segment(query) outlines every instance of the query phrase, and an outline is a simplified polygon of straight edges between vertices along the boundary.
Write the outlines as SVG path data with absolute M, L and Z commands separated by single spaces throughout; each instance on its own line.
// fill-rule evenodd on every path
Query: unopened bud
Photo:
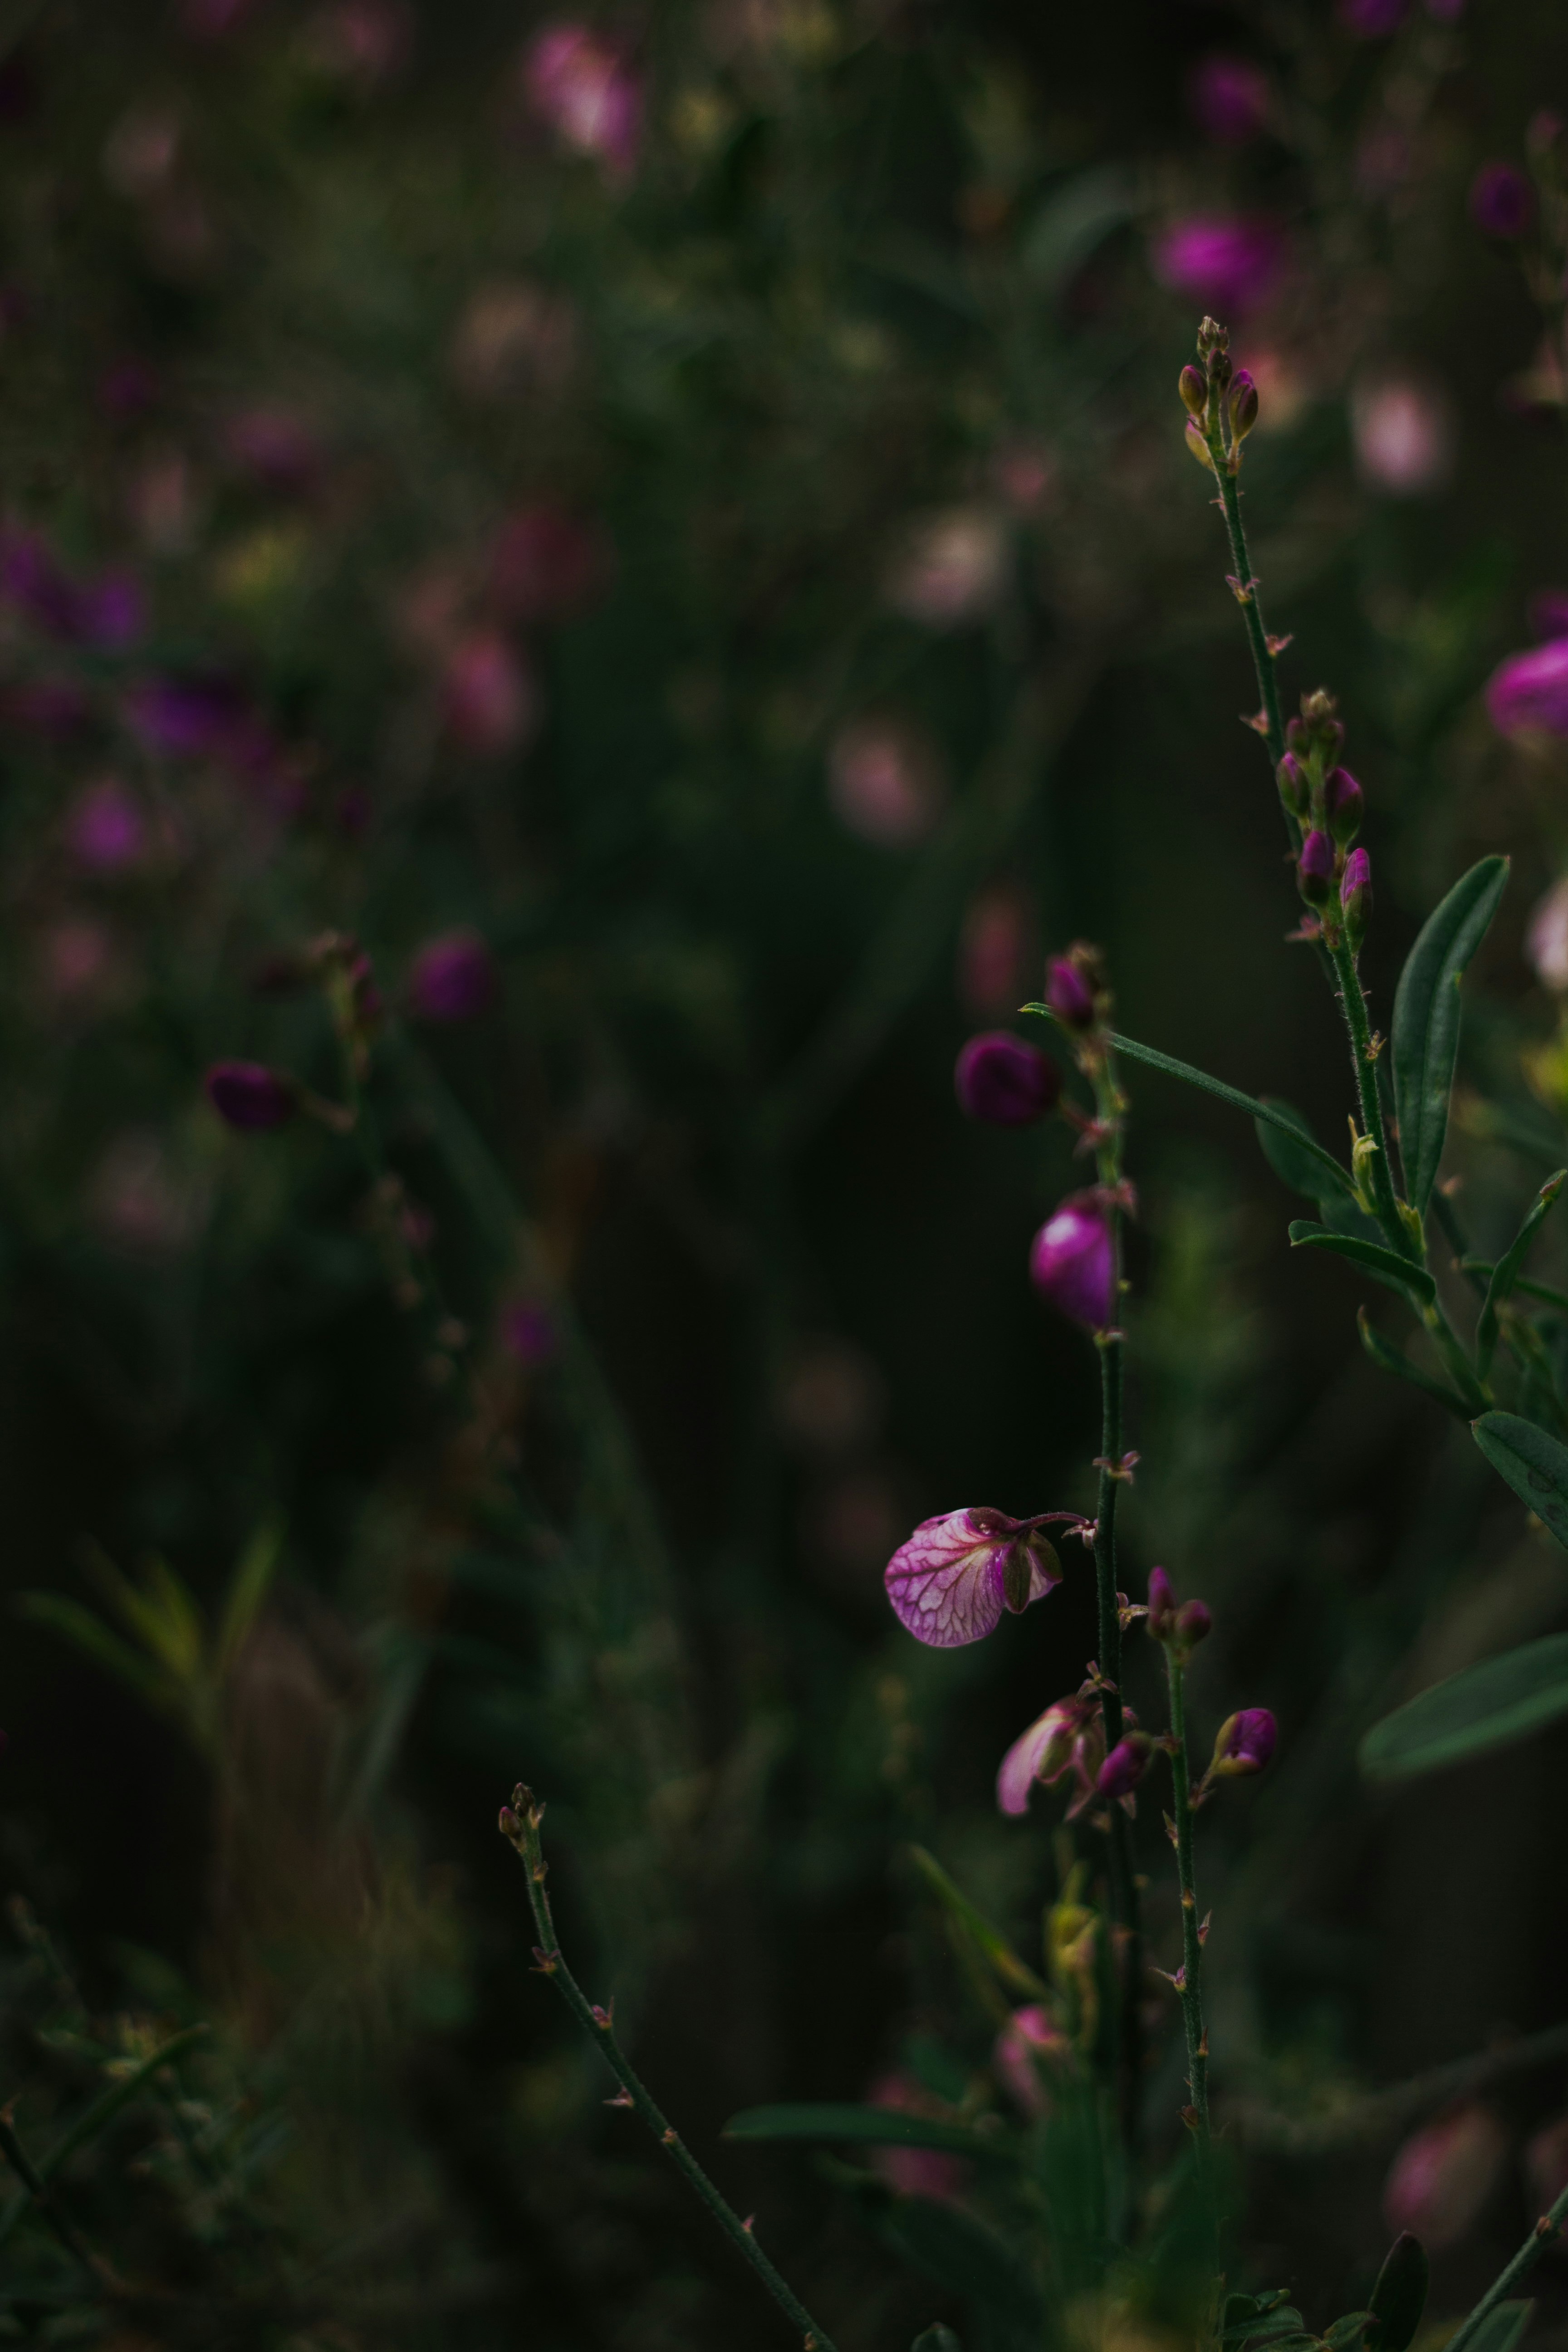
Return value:
M 1277 1739 L 1277 1723 L 1272 1712 L 1266 1708 L 1249 1708 L 1232 1714 L 1219 1728 L 1207 1777 L 1231 1777 L 1255 1774 L 1265 1768 L 1273 1755 Z
M 1335 766 L 1327 776 L 1324 790 L 1324 802 L 1327 824 L 1336 843 L 1345 846 L 1353 842 L 1361 827 L 1364 814 L 1364 794 L 1357 779 L 1344 767 Z
M 1108 1754 L 1096 1778 L 1097 1793 L 1109 1798 L 1119 1799 L 1131 1795 L 1144 1774 L 1153 1746 L 1147 1735 L 1133 1731 L 1121 1739 Z
M 1341 887 L 1341 902 L 1347 940 L 1352 950 L 1359 948 L 1371 915 L 1373 899 L 1369 855 L 1363 847 L 1352 852 L 1346 863 Z
M 1147 1631 L 1152 1638 L 1162 1643 L 1168 1639 L 1175 1622 L 1176 1604 L 1171 1580 L 1163 1568 L 1157 1566 L 1151 1570 L 1148 1582 Z
M 1082 955 L 1076 949 L 1064 957 L 1053 959 L 1047 968 L 1045 1000 L 1048 1008 L 1064 1028 L 1084 1031 L 1094 1026 L 1097 1015 L 1095 992 Z
M 1310 782 L 1296 753 L 1288 751 L 1277 769 L 1277 781 L 1281 797 L 1288 808 L 1299 818 L 1305 818 L 1309 813 L 1310 798 Z
M 1257 385 L 1249 372 L 1244 369 L 1237 373 L 1231 383 L 1228 401 L 1233 443 L 1241 441 L 1252 430 L 1258 420 L 1259 404 Z
M 1204 434 L 1195 420 L 1189 416 L 1184 428 L 1186 445 L 1193 457 L 1209 471 L 1214 472 L 1214 461 Z
M 1321 907 L 1327 905 L 1333 894 L 1336 859 L 1333 845 L 1326 834 L 1314 828 L 1305 837 L 1298 863 L 1298 880 L 1301 897 L 1310 905 Z
M 1213 1623 L 1212 1612 L 1202 1600 L 1194 1598 L 1183 1604 L 1176 1613 L 1173 1631 L 1175 1643 L 1184 1650 L 1191 1650 L 1209 1636 Z
M 1200 322 L 1197 333 L 1197 347 L 1200 356 L 1207 359 L 1216 351 L 1223 352 L 1228 347 L 1228 330 L 1206 313 Z
M 1203 417 L 1206 407 L 1207 387 L 1204 376 L 1198 369 L 1189 363 L 1182 369 L 1178 381 L 1178 387 L 1181 398 L 1192 416 L 1195 419 Z

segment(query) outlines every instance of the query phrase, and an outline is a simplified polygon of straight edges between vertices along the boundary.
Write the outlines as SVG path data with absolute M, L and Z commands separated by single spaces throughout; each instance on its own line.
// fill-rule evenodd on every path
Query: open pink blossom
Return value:
M 998 1808 L 1005 1814 L 1016 1817 L 1026 1813 L 1034 1785 L 1056 1786 L 1070 1771 L 1074 1778 L 1074 1796 L 1067 1816 L 1072 1820 L 1095 1799 L 1098 1772 L 1105 1756 L 1102 1712 L 1099 1699 L 1091 1691 L 1054 1702 L 1009 1748 L 999 1769 L 996 1785 Z
M 1568 738 L 1568 637 L 1558 637 L 1505 659 L 1493 673 L 1485 690 L 1487 709 L 1494 727 L 1502 734 L 1535 731 Z
M 1024 2113 L 1032 2117 L 1041 2116 L 1050 2105 L 1049 2094 L 1042 2075 L 1042 2060 L 1054 2071 L 1071 2062 L 1071 2041 L 1041 2005 L 1033 2004 L 1016 2009 L 998 2034 L 993 2052 L 993 2071 Z
M 1005 1608 L 1019 1611 L 1052 1590 L 1062 1575 L 1054 1551 L 1032 1522 L 1017 1520 L 989 1507 L 962 1509 L 925 1520 L 894 1553 L 885 1571 L 885 1587 L 896 1615 L 907 1630 L 931 1647 L 961 1646 L 985 1636 L 997 1626 Z

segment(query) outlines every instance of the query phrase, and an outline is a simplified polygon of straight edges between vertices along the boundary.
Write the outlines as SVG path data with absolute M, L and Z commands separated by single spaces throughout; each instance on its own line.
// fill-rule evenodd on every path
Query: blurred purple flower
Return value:
M 1486 2108 L 1472 2105 L 1457 2109 L 1414 2132 L 1397 2150 L 1385 2180 L 1383 2200 L 1384 2215 L 1394 2231 L 1411 2231 L 1434 2252 L 1456 2244 L 1467 2235 L 1500 2179 L 1508 2157 L 1508 2139 L 1498 2119 Z
M 315 482 L 321 468 L 322 451 L 310 425 L 296 414 L 279 405 L 257 405 L 230 417 L 223 434 L 224 448 L 231 463 L 267 488 L 293 494 L 302 493 Z
M 1376 39 L 1389 37 L 1399 28 L 1406 13 L 1407 0 L 1339 0 L 1338 13 L 1342 23 L 1356 38 Z
M 305 44 L 311 59 L 323 72 L 369 93 L 398 75 L 407 63 L 412 50 L 414 28 L 409 10 L 397 0 L 331 0 L 331 4 L 318 8 L 304 26 Z
M 1568 637 L 1561 637 L 1506 658 L 1495 670 L 1484 691 L 1488 711 L 1496 730 L 1505 735 L 1533 730 L 1568 738 Z
M 872 2149 L 869 2157 L 870 2168 L 898 2193 L 943 2202 L 954 2201 L 962 2193 L 968 2174 L 963 2159 L 943 2150 L 893 2145 Z M 900 2069 L 882 2074 L 868 2092 L 868 2104 L 878 2108 L 949 2122 L 955 2120 L 953 2110 L 930 2094 L 916 2078 Z
M 227 1125 L 242 1132 L 262 1132 L 279 1127 L 293 1115 L 297 1104 L 289 1082 L 265 1065 L 233 1059 L 215 1065 L 207 1073 L 205 1087 L 215 1109 Z
M 640 84 L 630 69 L 623 52 L 586 24 L 563 19 L 542 28 L 529 44 L 523 61 L 523 89 L 530 106 L 566 146 L 601 162 L 613 178 L 627 178 L 635 164 L 641 134 L 643 102 Z
M 1023 991 L 1032 923 L 1032 908 L 1026 897 L 1014 885 L 1003 883 L 984 887 L 971 899 L 964 913 L 957 961 L 957 986 L 963 1003 L 972 1013 L 994 1015 L 1015 1005 Z
M 538 719 L 538 695 L 530 669 L 504 635 L 494 630 L 479 630 L 465 637 L 449 654 L 442 676 L 442 696 L 447 729 L 462 750 L 479 757 L 497 757 L 521 745 L 532 733 Z
M 103 653 L 123 653 L 136 644 L 146 632 L 146 605 L 142 583 L 135 574 L 124 567 L 107 570 L 78 592 L 76 632 L 83 645 Z
M 925 838 L 939 822 L 944 789 L 936 754 L 928 740 L 920 731 L 896 719 L 871 717 L 851 722 L 837 732 L 829 747 L 827 796 L 833 812 L 850 832 L 879 847 L 901 849 Z
M 1119 1801 L 1131 1796 L 1142 1780 L 1152 1752 L 1152 1743 L 1144 1733 L 1132 1732 L 1124 1737 L 1107 1755 L 1096 1778 L 1097 1794 Z
M 121 779 L 110 775 L 85 788 L 73 803 L 67 821 L 67 839 L 73 856 L 81 866 L 100 872 L 118 871 L 136 862 L 143 846 L 145 829 L 139 804 Z
M 1111 1327 L 1116 1307 L 1115 1252 L 1110 1220 L 1105 1205 L 1097 1193 L 1089 1190 L 1065 1198 L 1036 1236 L 1030 1252 L 1029 1276 L 1039 1293 L 1070 1318 L 1097 1332 Z
M 1047 967 L 1044 1002 L 1064 1027 L 1084 1031 L 1093 1026 L 1096 1016 L 1094 991 L 1079 962 L 1069 956 L 1052 959 Z
M 955 1071 L 955 1088 L 960 1105 L 968 1117 L 988 1123 L 1016 1129 L 1033 1123 L 1052 1110 L 1060 1094 L 1061 1077 L 1057 1064 L 1038 1048 L 1007 1032 L 997 1031 L 971 1037 L 960 1052 Z
M 124 714 L 129 726 L 149 750 L 163 756 L 212 757 L 229 750 L 247 731 L 247 711 L 244 697 L 232 680 L 223 677 L 156 674 L 137 681 L 125 697 Z
M 994 1630 L 1005 1611 L 1009 1564 L 1027 1576 L 1022 1607 L 1046 1595 L 1061 1579 L 1054 1553 L 1026 1525 L 988 1507 L 958 1510 L 923 1521 L 888 1562 L 884 1582 L 893 1611 L 906 1629 L 930 1646 L 947 1647 L 970 1643 Z
M 77 635 L 79 606 L 77 592 L 41 533 L 34 530 L 7 529 L 0 539 L 0 595 L 37 627 L 60 639 L 70 639 Z
M 489 950 L 482 938 L 469 929 L 456 929 L 430 940 L 416 952 L 405 983 L 408 1009 L 417 1018 L 437 1024 L 456 1024 L 471 1020 L 489 1009 L 497 995 L 497 971 Z
M 1522 237 L 1533 222 L 1535 207 L 1534 190 L 1525 173 L 1505 162 L 1495 162 L 1482 166 L 1472 182 L 1468 205 L 1473 221 L 1485 234 L 1502 240 Z
M 1223 144 L 1244 144 L 1268 128 L 1272 104 L 1271 85 L 1267 72 L 1252 59 L 1222 51 L 1201 60 L 1194 68 L 1187 82 L 1188 103 L 1194 120 L 1205 137 Z
M 593 529 L 562 507 L 542 503 L 519 509 L 501 528 L 491 552 L 489 586 L 490 602 L 504 620 L 522 624 L 558 619 L 583 607 L 600 583 L 605 570 L 603 545 Z
M 183 28 L 194 38 L 216 41 L 239 29 L 247 18 L 257 12 L 261 0 L 181 0 L 180 19 Z
M 1026 1813 L 1035 1784 L 1057 1785 L 1070 1770 L 1076 1790 L 1066 1818 L 1074 1819 L 1093 1801 L 1097 1776 L 1105 1754 L 1102 1710 L 1097 1695 L 1081 1693 L 1053 1704 L 1007 1748 L 995 1780 L 997 1803 L 1003 1814 L 1016 1817 Z
M 503 1309 L 500 1320 L 500 1337 L 503 1349 L 526 1369 L 535 1369 L 552 1360 L 559 1350 L 560 1336 L 557 1324 L 549 1308 L 538 1300 L 521 1300 Z
M 1037 2118 L 1045 2114 L 1051 2101 L 1041 2074 L 1041 2060 L 1050 2062 L 1054 2069 L 1070 2065 L 1073 2057 L 1070 2039 L 1040 2004 L 1032 2004 L 1016 2009 L 998 2034 L 993 2052 L 993 2072 L 1026 2115 Z
M 1153 271 L 1163 284 L 1186 299 L 1234 319 L 1259 308 L 1276 289 L 1282 273 L 1285 244 L 1276 226 L 1258 217 L 1195 214 L 1172 224 L 1158 234 L 1153 242 Z

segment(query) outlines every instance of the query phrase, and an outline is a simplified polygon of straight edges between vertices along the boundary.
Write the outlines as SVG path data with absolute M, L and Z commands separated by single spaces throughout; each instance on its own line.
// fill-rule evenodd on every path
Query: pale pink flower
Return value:
M 136 864 L 143 849 L 145 828 L 140 804 L 118 777 L 107 776 L 84 788 L 73 803 L 67 817 L 66 835 L 72 856 L 82 867 L 100 872 L 114 872 Z
M 1035 1784 L 1054 1787 L 1071 1772 L 1075 1791 L 1066 1817 L 1073 1820 L 1095 1800 L 1098 1773 L 1106 1758 L 1102 1710 L 1096 1694 L 1082 1692 L 1054 1703 L 1007 1749 L 997 1774 L 996 1793 L 999 1811 L 1012 1817 L 1026 1813 Z
M 1528 961 L 1542 983 L 1556 993 L 1568 993 L 1568 875 L 1562 876 L 1532 910 L 1526 931 L 1525 950 Z
M 1034 925 L 1031 906 L 1023 892 L 1010 884 L 996 884 L 978 893 L 965 910 L 957 956 L 957 986 L 965 1008 L 979 1016 L 1015 1009 L 1025 992 L 1024 976 L 1033 945 Z
M 868 2150 L 869 2167 L 900 2193 L 946 2202 L 957 2201 L 965 2183 L 966 2170 L 963 2158 L 941 2149 L 889 2145 Z M 952 2112 L 911 2075 L 896 2068 L 880 2076 L 868 2092 L 867 2103 L 874 2107 L 943 2121 L 952 2121 Z
M 964 1508 L 926 1520 L 892 1556 L 885 1573 L 886 1589 L 894 1612 L 905 1628 L 931 1647 L 959 1646 L 984 1637 L 997 1626 L 1005 1608 L 1019 1610 L 1047 1593 L 1061 1579 L 1055 1555 L 1029 1522 L 1016 1520 L 991 1507 Z M 1008 1591 L 1009 1570 L 1015 1580 L 1012 1597 Z
M 530 672 L 509 641 L 497 631 L 479 630 L 463 639 L 451 652 L 442 675 L 442 697 L 447 730 L 462 749 L 479 756 L 495 757 L 518 748 L 531 735 L 538 719 L 538 698 Z
M 828 801 L 835 814 L 847 829 L 880 848 L 907 847 L 927 837 L 940 818 L 943 796 L 939 765 L 929 743 L 913 729 L 894 719 L 867 718 L 845 726 L 834 739 L 828 756 Z
M 888 576 L 887 599 L 901 614 L 935 630 L 952 630 L 984 618 L 996 607 L 1006 582 L 1008 546 L 1005 522 L 993 509 L 965 505 L 940 511 L 913 523 Z
M 1560 637 L 1505 659 L 1493 673 L 1485 690 L 1486 705 L 1493 725 L 1501 734 L 1538 732 L 1568 738 L 1568 637 Z
M 1071 2041 L 1041 2005 L 1036 2004 L 1016 2008 L 997 2036 L 993 2053 L 993 2071 L 1021 2109 L 1033 2119 L 1041 2116 L 1050 2105 L 1050 2096 L 1042 2074 L 1041 2061 L 1046 2061 L 1054 2070 L 1071 2059 Z
M 582 22 L 563 20 L 543 27 L 528 46 L 523 63 L 524 93 L 536 114 L 549 125 L 563 144 L 600 162 L 613 177 L 626 178 L 635 165 L 641 131 L 643 103 L 641 86 L 620 48 Z
M 1393 2231 L 1412 2231 L 1432 2252 L 1461 2242 L 1478 2220 L 1501 2174 L 1508 2155 L 1508 2140 L 1501 2126 L 1491 2111 L 1473 2104 L 1455 2110 L 1413 2133 L 1396 2153 L 1385 2181 L 1383 2202 L 1385 2220 Z
M 1351 399 L 1352 434 L 1359 471 L 1375 488 L 1392 496 L 1417 496 L 1439 487 L 1451 470 L 1456 436 L 1450 405 L 1438 389 L 1413 378 L 1389 378 L 1358 386 Z

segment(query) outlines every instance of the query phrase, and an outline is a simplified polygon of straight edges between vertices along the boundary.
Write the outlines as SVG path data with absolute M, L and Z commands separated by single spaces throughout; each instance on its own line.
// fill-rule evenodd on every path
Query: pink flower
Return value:
M 1507 162 L 1496 162 L 1481 166 L 1472 184 L 1468 204 L 1472 218 L 1485 235 L 1510 241 L 1524 235 L 1534 220 L 1535 202 L 1532 185 L 1524 173 Z
M 447 727 L 462 750 L 481 757 L 497 757 L 521 745 L 532 732 L 538 717 L 537 695 L 531 675 L 507 639 L 497 631 L 479 630 L 464 638 L 449 655 L 441 680 Z
M 912 729 L 894 719 L 865 719 L 845 727 L 833 740 L 828 758 L 828 799 L 834 813 L 849 830 L 879 847 L 898 848 L 910 845 L 930 835 L 942 813 L 942 789 L 936 760 L 927 741 Z
M 1037 1291 L 1063 1313 L 1093 1331 L 1111 1327 L 1117 1302 L 1115 1252 L 1110 1216 L 1099 1195 L 1091 1190 L 1067 1197 L 1035 1237 L 1030 1255 L 1029 1276 Z
M 1273 97 L 1268 73 L 1253 60 L 1228 53 L 1214 53 L 1194 67 L 1188 81 L 1188 100 L 1194 118 L 1206 137 L 1224 144 L 1244 144 L 1268 127 Z
M 944 2150 L 891 2145 L 872 2149 L 868 2159 L 873 2169 L 891 2187 L 904 2195 L 923 2197 L 944 2202 L 955 2201 L 962 2193 L 967 2176 L 963 2159 Z M 952 2111 L 909 2074 L 896 2068 L 880 2076 L 868 2094 L 868 2104 L 880 2109 L 947 2122 L 954 2120 Z
M 467 929 L 458 929 L 429 940 L 416 954 L 405 987 L 409 1009 L 417 1018 L 438 1024 L 467 1022 L 488 1011 L 497 996 L 497 971 L 488 946 L 478 934 Z
M 542 29 L 528 47 L 523 62 L 523 86 L 529 104 L 565 146 L 602 163 L 613 178 L 626 178 L 634 167 L 640 138 L 643 102 L 640 84 L 629 70 L 623 53 L 584 23 L 560 20 Z
M 396 75 L 407 62 L 412 47 L 413 26 L 408 9 L 397 0 L 334 0 L 334 4 L 320 7 L 305 26 L 306 45 L 313 61 L 323 72 L 368 92 Z
M 1049 2062 L 1052 2071 L 1058 2071 L 1071 2059 L 1071 2042 L 1045 2009 L 1037 2004 L 1017 2008 L 998 2034 L 993 2052 L 993 2071 L 1021 2109 L 1031 2117 L 1039 2117 L 1049 2108 L 1049 2095 L 1042 2077 L 1042 2061 Z
M 1557 993 L 1568 993 L 1568 874 L 1561 877 L 1532 910 L 1526 931 L 1525 956 L 1543 984 Z
M 225 431 L 225 446 L 231 461 L 258 483 L 279 491 L 298 494 L 309 489 L 320 471 L 321 447 L 309 423 L 293 412 L 279 405 L 257 405 L 231 418 Z
M 1026 1813 L 1035 1784 L 1056 1787 L 1069 1771 L 1074 1777 L 1075 1793 L 1066 1818 L 1074 1819 L 1095 1799 L 1097 1776 L 1105 1756 L 1102 1709 L 1095 1694 L 1082 1692 L 1055 1703 L 1009 1747 L 999 1769 L 996 1784 L 997 1804 L 1003 1814 L 1016 1817 Z
M 888 578 L 887 597 L 897 611 L 930 628 L 946 632 L 984 618 L 998 604 L 1006 581 L 1008 541 L 1005 523 L 1000 515 L 985 507 L 956 507 L 927 516 L 913 525 Z
M 503 1310 L 500 1320 L 501 1345 L 524 1369 L 534 1370 L 551 1360 L 559 1349 L 560 1337 L 555 1319 L 542 1302 L 526 1299 L 514 1302 Z
M 921 1641 L 935 1647 L 960 1646 L 984 1637 L 997 1626 L 1005 1608 L 1016 1612 L 1047 1593 L 1060 1580 L 1060 1567 L 1051 1548 L 1031 1525 L 988 1507 L 961 1509 L 923 1521 L 889 1559 L 884 1576 L 889 1599 L 900 1622 Z
M 1488 711 L 1495 729 L 1504 735 L 1534 730 L 1568 738 L 1568 637 L 1563 637 L 1507 658 L 1495 670 L 1485 690 Z
M 1568 2187 L 1568 2116 L 1560 2116 L 1539 2130 L 1527 2144 L 1523 2152 L 1523 2167 L 1530 2197 L 1530 2210 L 1533 2213 L 1545 2212 Z
M 1497 2119 L 1488 2109 L 1470 2105 L 1458 2109 L 1415 2132 L 1397 2151 L 1386 2178 L 1383 2200 L 1384 2216 L 1393 2231 L 1411 2231 L 1434 2252 L 1462 2241 L 1479 2217 L 1503 2169 L 1509 2141 Z
M 134 864 L 143 845 L 144 827 L 140 805 L 125 785 L 112 775 L 85 788 L 73 803 L 67 823 L 67 839 L 76 861 L 85 868 L 110 873 Z
M 1107 1754 L 1096 1779 L 1096 1791 L 1105 1797 L 1121 1800 L 1129 1798 L 1142 1780 L 1152 1752 L 1152 1743 L 1146 1735 L 1133 1731 L 1125 1737 Z
M 1447 478 L 1453 462 L 1455 434 L 1451 407 L 1436 388 L 1414 379 L 1392 378 L 1357 386 L 1351 400 L 1352 436 L 1359 471 L 1373 487 L 1393 496 L 1416 496 L 1437 488 Z
M 1285 252 L 1279 230 L 1265 219 L 1233 215 L 1194 215 L 1170 225 L 1155 237 L 1153 254 L 1154 275 L 1172 290 L 1205 308 L 1236 318 L 1260 307 L 1275 290 L 1281 274 Z
M 977 1014 L 993 1014 L 1012 1010 L 1025 992 L 1022 975 L 1028 957 L 1032 925 L 1030 906 L 1021 892 L 1008 884 L 998 884 L 978 893 L 965 910 L 958 953 L 958 991 L 968 1011 Z

